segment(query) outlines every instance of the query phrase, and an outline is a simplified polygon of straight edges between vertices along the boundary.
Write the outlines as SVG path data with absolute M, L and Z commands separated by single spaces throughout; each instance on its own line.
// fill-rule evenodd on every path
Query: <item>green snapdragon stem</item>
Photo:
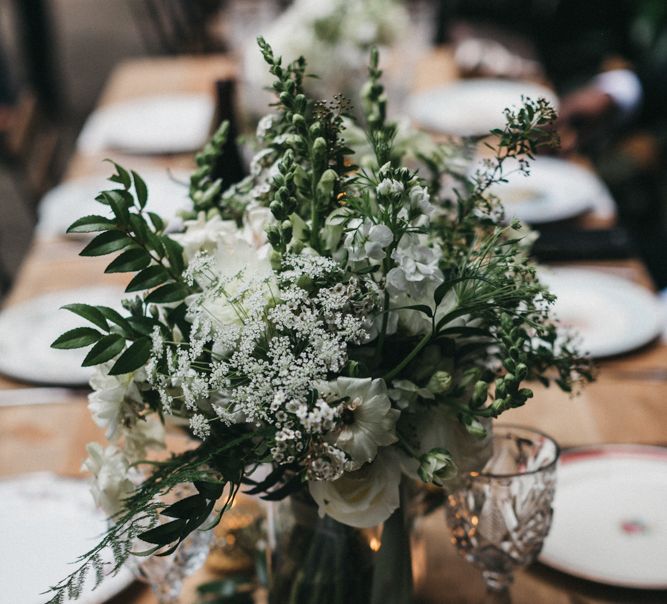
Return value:
M 412 566 L 410 544 L 410 539 L 406 515 L 408 502 L 405 493 L 404 485 L 400 486 L 400 505 L 384 524 L 381 540 L 383 544 L 375 557 L 372 586 L 372 592 L 370 604 L 413 604 Z

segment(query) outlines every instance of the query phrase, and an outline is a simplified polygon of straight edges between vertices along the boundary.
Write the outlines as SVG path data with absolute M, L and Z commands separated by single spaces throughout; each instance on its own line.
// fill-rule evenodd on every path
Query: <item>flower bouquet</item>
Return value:
M 385 601 L 409 601 L 409 560 L 401 512 L 407 505 L 405 485 L 412 481 L 440 487 L 483 464 L 489 454 L 491 420 L 532 398 L 526 380 L 553 381 L 565 391 L 590 376 L 590 365 L 557 330 L 548 312 L 553 298 L 537 278 L 517 229 L 503 223 L 502 209 L 487 189 L 502 180 L 508 158 L 528 172 L 528 160 L 539 145 L 551 143 L 553 112 L 542 99 L 507 112 L 507 126 L 497 132 L 495 154 L 476 171 L 455 169 L 451 147 L 438 147 L 420 158 L 426 177 L 402 164 L 404 151 L 393 145 L 397 127 L 385 119 L 386 102 L 376 50 L 372 51 L 368 82 L 363 89 L 364 128 L 373 157 L 360 168 L 344 139 L 346 100 L 314 101 L 302 91 L 306 67 L 303 57 L 285 66 L 261 37 L 259 47 L 272 75 L 276 102 L 260 133 L 261 148 L 246 179 L 229 187 L 214 176 L 228 128 L 224 123 L 198 157 L 189 186 L 193 207 L 180 232 L 167 233 L 161 217 L 144 209 L 149 192 L 140 176 L 117 165 L 110 180 L 118 186 L 97 196 L 106 213 L 80 218 L 68 230 L 77 233 L 99 232 L 80 253 L 88 257 L 121 252 L 105 270 L 133 273 L 123 311 L 77 304 L 66 307 L 92 324 L 63 334 L 53 345 L 60 348 L 91 347 L 83 364 L 98 367 L 89 404 L 95 420 L 107 429 L 108 446 L 91 445 L 85 467 L 93 474 L 93 494 L 110 518 L 108 531 L 68 577 L 52 588 L 52 604 L 79 594 L 87 573 L 104 574 L 102 550 L 111 547 L 114 572 L 132 555 L 167 555 L 194 532 L 216 524 L 241 488 L 272 502 L 290 497 L 310 517 L 313 538 L 300 552 L 302 567 L 313 571 L 278 602 L 362 602 L 378 596 L 350 576 L 325 593 L 321 589 L 354 547 L 339 548 L 330 540 L 338 534 L 386 523 L 378 564 L 386 581 L 403 577 L 407 586 Z M 160 461 L 150 461 L 150 449 L 162 445 L 162 424 L 184 421 L 198 445 Z M 186 483 L 192 494 L 173 503 L 165 496 Z

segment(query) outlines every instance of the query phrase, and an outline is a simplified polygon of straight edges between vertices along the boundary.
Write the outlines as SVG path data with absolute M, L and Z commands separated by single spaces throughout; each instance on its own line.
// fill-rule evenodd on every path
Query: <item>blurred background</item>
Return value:
M 617 206 L 618 225 L 626 229 L 660 289 L 667 286 L 667 267 L 665 246 L 667 193 L 664 150 L 667 131 L 664 110 L 667 91 L 667 37 L 665 29 L 667 4 L 660 0 L 619 0 L 579 2 L 567 0 L 407 0 L 403 4 L 411 19 L 408 29 L 395 31 L 389 45 L 398 46 L 411 61 L 427 48 L 445 44 L 452 50 L 459 76 L 540 81 L 555 87 L 561 98 L 561 131 L 564 155 L 576 153 L 587 157 L 608 187 Z M 60 181 L 74 149 L 76 138 L 114 67 L 125 59 L 150 56 L 228 52 L 243 58 L 256 33 L 266 33 L 273 20 L 292 3 L 288 0 L 106 0 L 0 0 L 0 288 L 6 293 L 29 243 L 41 196 Z M 392 79 L 408 88 L 413 70 L 405 59 Z M 314 2 L 303 10 L 317 12 L 324 3 Z M 352 59 L 340 56 L 340 66 Z

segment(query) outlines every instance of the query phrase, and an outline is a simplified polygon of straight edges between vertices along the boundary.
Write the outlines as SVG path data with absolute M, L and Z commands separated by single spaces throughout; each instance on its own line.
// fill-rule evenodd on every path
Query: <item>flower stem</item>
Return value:
M 387 382 L 392 379 L 410 363 L 416 356 L 430 341 L 432 337 L 432 333 L 426 333 L 423 337 L 411 352 L 394 368 L 383 376 L 383 379 Z

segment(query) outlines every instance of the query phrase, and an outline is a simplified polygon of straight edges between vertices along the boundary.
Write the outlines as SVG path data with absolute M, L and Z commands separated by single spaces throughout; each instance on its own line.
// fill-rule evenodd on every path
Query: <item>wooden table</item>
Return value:
M 552 434 L 565 446 L 605 442 L 667 443 L 667 390 L 665 382 L 652 378 L 651 369 L 667 368 L 667 346 L 659 342 L 632 354 L 601 363 L 599 381 L 585 390 L 581 396 L 571 399 L 556 390 L 538 389 L 534 400 L 524 407 L 507 413 L 502 419 L 539 427 Z M 82 396 L 63 404 L 0 408 L 0 476 L 36 470 L 47 470 L 66 475 L 78 475 L 86 442 L 104 438 L 91 419 Z M 105 259 L 79 258 L 80 240 L 35 239 L 6 304 L 14 304 L 47 292 L 85 285 L 123 283 L 125 276 L 103 274 Z M 126 63 L 116 69 L 101 99 L 102 105 L 141 95 L 163 91 L 212 91 L 212 80 L 234 73 L 234 64 L 225 57 L 216 56 L 204 58 L 152 59 Z M 457 556 L 450 545 L 441 511 L 423 521 L 427 535 L 425 560 L 416 564 L 419 601 L 432 604 L 482 602 L 484 597 L 481 580 L 477 572 Z M 667 593 L 636 592 L 587 583 L 535 564 L 531 569 L 519 572 L 512 590 L 514 601 L 522 604 L 544 603 L 667 602 Z M 649 287 L 651 282 L 643 266 L 637 261 L 596 263 L 593 268 L 615 273 Z M 132 167 L 153 166 L 173 167 L 192 165 L 192 157 L 163 157 L 146 159 L 117 158 Z M 99 170 L 101 157 L 75 155 L 70 166 L 68 177 L 85 175 Z M 156 601 L 146 587 L 136 585 L 114 600 L 114 604 L 147 604 Z M 205 572 L 191 579 L 183 602 L 194 602 L 193 586 L 207 576 Z M 2 377 L 0 389 L 20 388 L 24 385 Z M 442 62 L 445 50 L 428 60 Z

